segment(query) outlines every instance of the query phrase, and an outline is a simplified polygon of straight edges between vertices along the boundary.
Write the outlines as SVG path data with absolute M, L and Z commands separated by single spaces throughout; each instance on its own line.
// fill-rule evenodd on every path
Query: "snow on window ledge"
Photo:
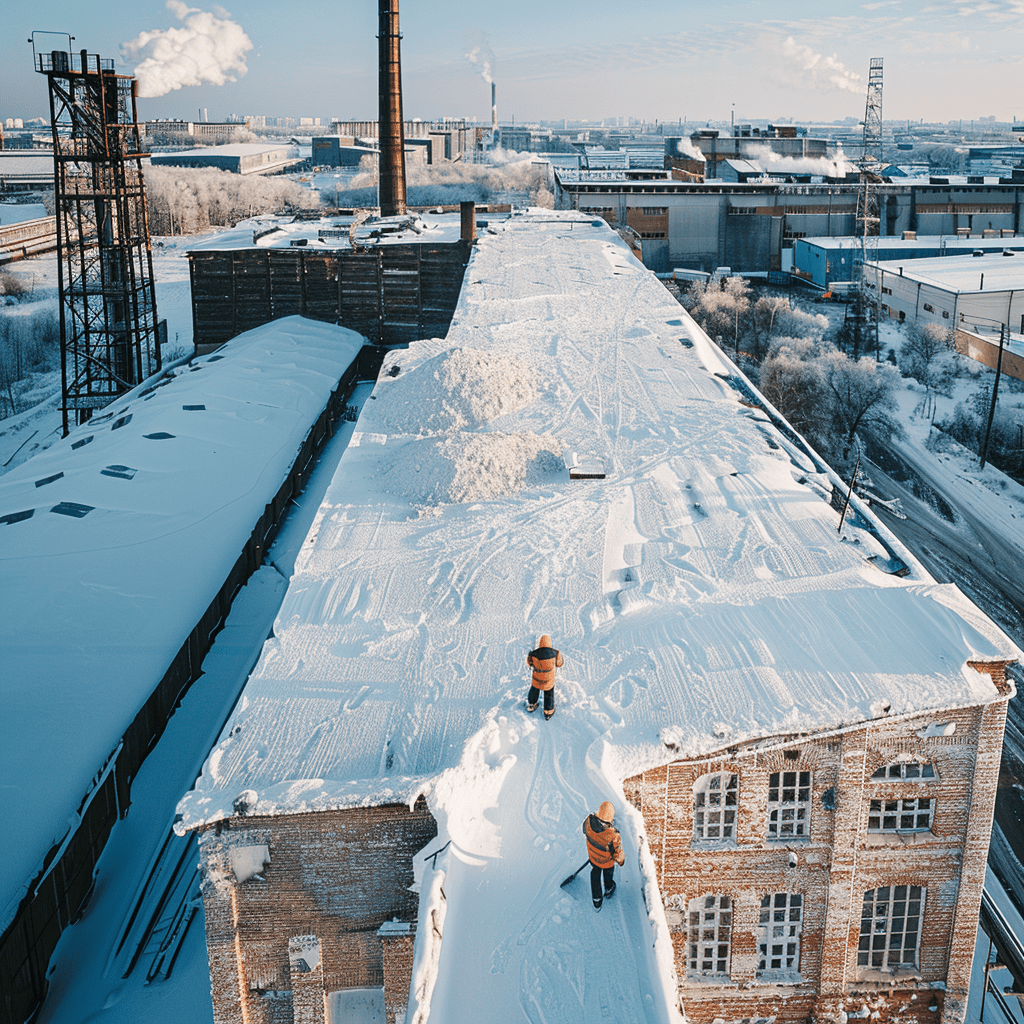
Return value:
M 893 971 L 859 968 L 856 973 L 856 982 L 861 983 L 873 983 L 886 988 L 898 982 L 919 982 L 923 980 L 920 972 L 916 969 L 901 969 Z

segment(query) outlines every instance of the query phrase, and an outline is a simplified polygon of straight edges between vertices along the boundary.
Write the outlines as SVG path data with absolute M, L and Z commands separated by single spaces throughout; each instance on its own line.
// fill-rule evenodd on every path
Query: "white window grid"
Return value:
M 864 892 L 858 952 L 858 966 L 875 970 L 894 972 L 898 970 L 917 969 L 921 927 L 926 888 L 918 886 L 899 885 L 878 888 Z
M 732 913 L 731 897 L 722 895 L 707 895 L 690 900 L 688 906 L 688 973 L 697 976 L 728 976 L 730 965 Z
M 916 780 L 930 780 L 936 778 L 933 764 L 918 762 L 899 762 L 880 767 L 874 771 L 871 777 L 872 780 L 897 780 L 901 781 Z
M 763 896 L 761 902 L 758 935 L 758 977 L 770 977 L 776 973 L 793 975 L 799 971 L 800 939 L 802 929 L 803 895 L 798 893 L 770 893 Z
M 736 810 L 738 793 L 738 775 L 726 772 L 706 775 L 697 780 L 694 789 L 694 816 L 693 839 L 697 841 L 720 841 L 735 839 Z
M 809 836 L 811 801 L 811 771 L 784 771 L 771 774 L 769 780 L 768 809 L 768 840 L 782 840 Z
M 935 800 L 931 798 L 917 797 L 915 798 L 887 800 L 871 800 L 869 809 L 868 832 L 885 832 L 926 831 L 931 830 L 935 806 Z

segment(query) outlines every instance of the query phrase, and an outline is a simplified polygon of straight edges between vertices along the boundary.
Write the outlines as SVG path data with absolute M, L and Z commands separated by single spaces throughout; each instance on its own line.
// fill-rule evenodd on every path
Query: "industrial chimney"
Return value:
M 498 128 L 496 100 L 496 84 L 492 80 L 491 85 L 491 106 L 492 132 L 496 133 Z
M 400 42 L 398 0 L 379 0 L 379 188 L 381 217 L 400 216 L 406 214 L 406 189 L 400 56 Z

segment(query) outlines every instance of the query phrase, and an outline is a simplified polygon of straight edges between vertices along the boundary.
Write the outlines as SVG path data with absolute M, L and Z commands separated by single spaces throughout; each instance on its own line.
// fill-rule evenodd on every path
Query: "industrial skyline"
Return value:
M 771 6 L 740 0 L 713 6 L 691 0 L 644 0 L 624 17 L 621 4 L 595 0 L 581 19 L 577 5 L 524 0 L 516 5 L 480 0 L 448 0 L 443 6 L 408 0 L 402 11 L 406 116 L 490 118 L 490 78 L 497 82 L 498 119 L 642 117 L 651 120 L 833 119 L 863 116 L 869 59 L 880 54 L 886 61 L 886 118 L 936 121 L 993 117 L 1002 122 L 1024 114 L 1015 108 L 1024 45 L 1024 0 L 880 0 L 850 6 L 831 16 L 803 0 L 785 0 Z M 190 8 L 176 0 L 139 0 L 127 10 L 107 4 L 86 8 L 65 0 L 43 0 L 7 12 L 0 47 L 0 117 L 47 117 L 46 91 L 32 73 L 28 37 L 33 29 L 64 31 L 76 37 L 73 46 L 116 58 L 119 71 L 133 72 L 148 60 L 158 73 L 141 108 L 144 117 L 193 117 L 204 107 L 214 120 L 233 112 L 372 118 L 376 112 L 376 5 L 370 0 L 350 0 L 330 5 L 314 0 L 292 0 L 286 11 L 269 0 L 246 0 L 227 11 L 216 4 Z

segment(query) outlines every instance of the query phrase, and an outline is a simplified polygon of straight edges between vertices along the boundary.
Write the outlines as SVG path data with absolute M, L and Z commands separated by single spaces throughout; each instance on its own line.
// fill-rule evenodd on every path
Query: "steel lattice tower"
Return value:
M 64 434 L 68 433 L 72 420 L 78 424 L 160 368 L 160 342 L 136 106 L 136 86 L 134 77 L 115 74 L 113 62 L 82 50 L 78 55 L 68 49 L 36 53 L 33 33 L 35 69 L 48 79 L 54 154 L 54 184 L 57 221 Z
M 863 129 L 863 150 L 862 165 L 871 165 L 882 166 L 882 97 L 883 75 L 883 57 L 874 57 L 870 59 L 870 64 Z

